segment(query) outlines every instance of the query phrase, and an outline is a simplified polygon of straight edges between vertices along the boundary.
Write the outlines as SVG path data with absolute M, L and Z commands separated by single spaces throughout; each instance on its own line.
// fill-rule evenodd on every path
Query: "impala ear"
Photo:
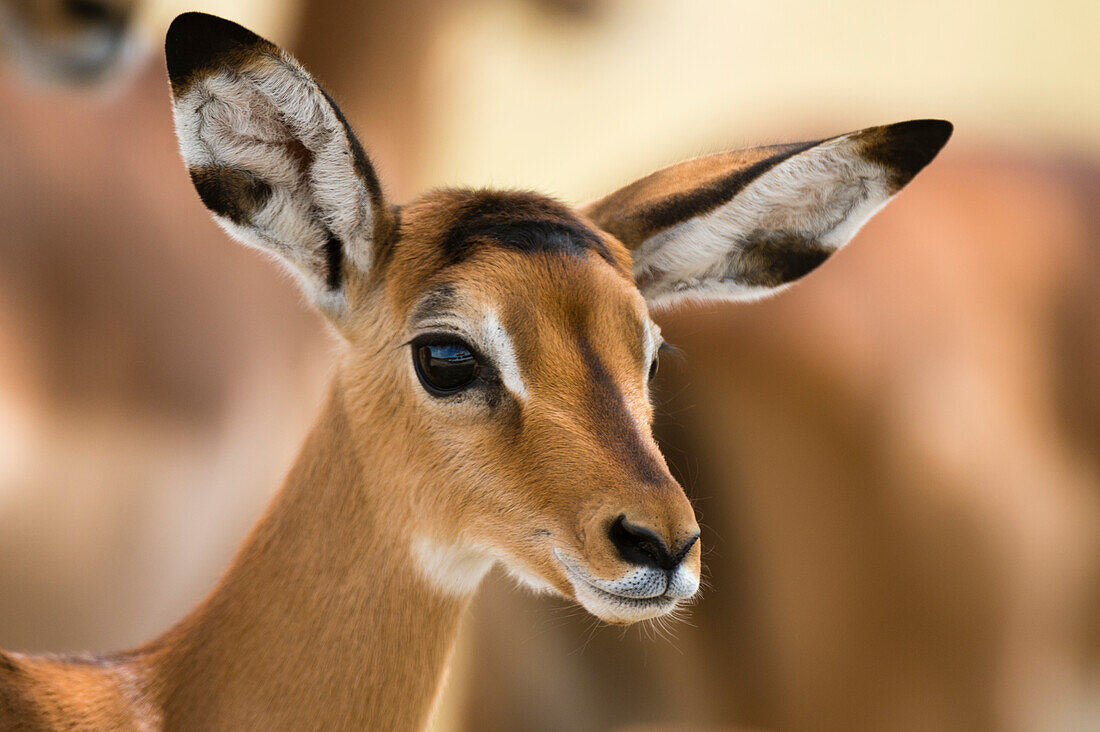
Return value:
M 660 170 L 582 209 L 586 215 L 632 250 L 636 283 L 652 307 L 682 298 L 739 300 L 756 298 L 778 290 L 809 273 L 854 236 L 861 226 L 935 157 L 951 135 L 952 124 L 937 120 L 919 120 L 871 128 L 816 142 L 763 147 L 701 157 Z
M 310 299 L 330 314 L 338 314 L 345 305 L 344 286 L 349 267 L 366 273 L 394 227 L 373 167 L 348 124 L 330 97 L 290 55 L 239 25 L 211 15 L 188 13 L 176 17 L 166 35 L 166 54 L 176 128 L 182 155 L 201 200 L 213 213 L 217 222 L 236 239 L 277 256 L 300 281 Z

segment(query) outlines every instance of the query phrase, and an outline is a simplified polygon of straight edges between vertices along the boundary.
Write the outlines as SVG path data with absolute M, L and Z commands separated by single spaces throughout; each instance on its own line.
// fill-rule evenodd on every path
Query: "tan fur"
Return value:
M 80 729 L 140 729 L 144 723 L 165 728 L 417 729 L 424 725 L 450 653 L 459 618 L 469 599 L 440 592 L 419 574 L 407 547 L 417 533 L 496 546 L 569 597 L 573 591 L 539 530 L 582 548 L 594 572 L 608 576 L 623 569 L 599 531 L 608 509 L 651 519 L 670 534 L 693 531 L 694 517 L 681 489 L 669 476 L 666 488 L 641 490 L 570 405 L 589 398 L 571 366 L 564 325 L 580 322 L 616 369 L 617 381 L 632 388 L 631 409 L 648 426 L 651 410 L 642 394 L 643 369 L 625 336 L 636 331 L 622 326 L 644 312 L 644 303 L 625 276 L 594 256 L 576 262 L 493 251 L 450 275 L 470 283 L 470 301 L 506 294 L 497 304 L 512 322 L 539 326 L 522 332 L 543 334 L 524 348 L 533 357 L 530 381 L 539 398 L 523 408 L 530 427 L 519 437 L 476 421 L 432 424 L 449 417 L 432 411 L 407 374 L 404 323 L 403 259 L 393 261 L 393 283 L 380 293 L 362 282 L 350 299 L 357 311 L 374 315 L 342 324 L 345 339 L 329 398 L 286 483 L 213 594 L 183 622 L 156 641 L 125 655 L 85 664 L 12 656 L 16 672 L 0 679 L 28 699 L 20 723 Z M 412 239 L 403 250 L 412 262 L 429 242 Z M 700 551 L 694 548 L 689 559 L 697 573 Z M 399 384 L 395 391 L 378 387 L 380 381 Z M 648 430 L 644 442 L 658 455 Z
M 698 589 L 701 551 L 695 514 L 652 439 L 648 376 L 659 336 L 636 277 L 639 255 L 661 260 L 666 243 L 687 258 L 720 257 L 715 267 L 733 266 L 748 246 L 720 247 L 697 234 L 648 239 L 635 253 L 592 222 L 622 221 L 622 214 L 597 205 L 590 220 L 537 193 L 439 190 L 397 212 L 385 206 L 373 169 L 335 104 L 293 58 L 234 23 L 194 13 L 179 17 L 168 32 L 167 55 L 181 149 L 200 197 L 231 234 L 288 262 L 339 337 L 337 364 L 325 406 L 283 486 L 216 589 L 195 611 L 163 636 L 131 652 L 100 658 L 42 659 L 0 655 L 0 696 L 6 717 L 21 727 L 169 729 L 417 729 L 425 726 L 441 684 L 460 618 L 482 575 L 497 561 L 535 589 L 553 589 L 609 623 L 629 623 L 666 614 Z M 739 216 L 731 228 L 819 224 L 854 171 L 883 176 L 895 165 L 914 175 L 946 141 L 947 123 L 919 122 L 891 126 L 870 163 L 847 141 L 785 148 L 768 179 L 749 163 L 755 152 L 722 160 L 723 175 L 746 176 L 745 185 L 723 187 L 715 199 L 711 166 L 684 165 L 697 187 L 664 186 L 665 206 L 656 190 L 642 185 L 644 205 L 633 205 L 630 188 L 609 198 L 681 231 L 718 209 Z M 413 365 L 416 338 L 442 332 L 468 342 L 486 371 L 470 388 L 443 397 L 423 387 Z M 753 249 L 754 265 L 782 272 L 781 285 L 806 273 L 802 253 L 778 236 L 771 247 Z M 868 212 L 849 222 L 844 216 L 819 232 L 833 249 L 847 241 L 832 236 L 842 224 L 854 233 Z M 810 207 L 788 199 L 821 182 L 824 203 Z M 935 133 L 913 152 L 913 128 Z M 721 217 L 707 235 L 724 243 Z M 644 551 L 634 544 L 642 529 L 649 538 Z

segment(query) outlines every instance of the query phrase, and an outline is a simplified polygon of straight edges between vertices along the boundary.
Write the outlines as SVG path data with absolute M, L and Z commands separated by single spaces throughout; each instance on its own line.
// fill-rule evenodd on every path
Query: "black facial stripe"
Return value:
M 671 196 L 645 208 L 637 214 L 648 231 L 661 231 L 683 221 L 706 213 L 728 202 L 752 181 L 782 162 L 821 143 L 821 141 L 776 146 L 779 152 L 711 183 L 680 194 Z
M 623 397 L 617 385 L 589 342 L 582 334 L 577 336 L 577 346 L 589 375 L 588 382 L 592 397 L 585 404 L 589 412 L 587 416 L 592 427 L 620 460 L 645 482 L 652 484 L 665 483 L 665 472 L 652 454 L 642 442 L 635 423 L 630 416 Z
M 572 215 L 567 208 L 548 198 L 527 193 L 479 192 L 475 197 L 459 209 L 456 221 L 448 230 L 442 240 L 441 247 L 446 265 L 458 264 L 470 256 L 479 246 L 492 245 L 504 247 L 523 252 L 549 252 L 580 256 L 592 250 L 611 264 L 615 264 L 609 251 L 598 234 Z

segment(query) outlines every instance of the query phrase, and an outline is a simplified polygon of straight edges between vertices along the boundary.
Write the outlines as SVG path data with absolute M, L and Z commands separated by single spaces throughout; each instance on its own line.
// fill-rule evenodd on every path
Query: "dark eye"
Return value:
M 658 372 L 659 364 L 659 355 L 655 355 L 650 365 L 648 373 L 648 380 L 652 381 Z
M 431 340 L 412 343 L 415 370 L 423 386 L 431 395 L 442 396 L 453 394 L 467 387 L 478 377 L 481 367 L 480 363 L 467 345 L 459 340 Z

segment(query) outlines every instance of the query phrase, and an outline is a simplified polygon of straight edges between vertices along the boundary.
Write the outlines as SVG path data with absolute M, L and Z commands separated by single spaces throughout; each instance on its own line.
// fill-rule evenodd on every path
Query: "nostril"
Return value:
M 684 548 L 674 554 L 660 536 L 649 528 L 629 523 L 624 515 L 620 515 L 612 523 L 609 529 L 609 538 L 618 551 L 623 560 L 633 564 L 656 567 L 665 570 L 672 570 L 678 565 L 698 537 L 694 537 Z
M 676 554 L 674 558 L 675 564 L 682 562 L 684 558 L 695 544 L 699 540 L 700 536 L 699 532 L 696 532 L 687 540 Z

